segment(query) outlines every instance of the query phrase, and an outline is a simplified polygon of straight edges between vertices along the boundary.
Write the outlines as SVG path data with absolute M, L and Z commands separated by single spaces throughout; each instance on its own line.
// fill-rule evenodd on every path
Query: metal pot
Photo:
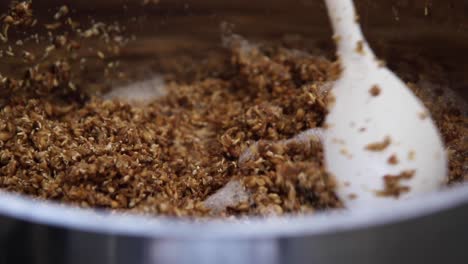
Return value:
M 0 193 L 0 263 L 237 263 L 452 263 L 465 263 L 468 259 L 468 226 L 463 225 L 468 222 L 468 186 L 462 185 L 387 208 L 332 212 L 306 216 L 235 221 L 225 220 L 192 221 L 118 214 L 105 211 L 79 209 L 48 202 L 42 202 L 8 193 Z M 146 53 L 158 53 L 162 56 L 183 52 L 187 49 L 203 51 L 216 47 L 219 37 L 218 22 L 225 21 L 236 23 L 236 31 L 251 38 L 277 38 L 285 33 L 298 33 L 327 45 L 331 33 L 322 1 L 271 1 L 259 0 L 246 3 L 209 0 L 187 1 L 163 1 L 142 13 L 130 5 L 122 11 L 123 1 L 86 1 L 75 3 L 81 14 L 89 12 L 105 18 L 138 16 L 139 22 L 131 28 L 142 41 L 133 47 L 134 58 L 141 59 Z M 402 48 L 430 54 L 454 70 L 450 72 L 451 86 L 466 101 L 468 80 L 464 73 L 468 71 L 468 3 L 464 0 L 441 1 L 407 0 L 403 1 L 357 1 L 366 33 L 379 54 L 391 62 L 396 59 L 394 51 Z M 39 12 L 58 5 L 61 1 L 49 1 L 40 4 Z

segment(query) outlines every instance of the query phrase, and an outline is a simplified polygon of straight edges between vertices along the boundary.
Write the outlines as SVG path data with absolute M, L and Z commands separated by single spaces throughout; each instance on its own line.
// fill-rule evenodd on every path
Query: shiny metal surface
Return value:
M 12 194 L 0 193 L 0 263 L 73 263 L 224 263 L 371 263 L 465 263 L 468 258 L 468 185 L 454 188 L 399 204 L 390 208 L 366 209 L 296 217 L 231 221 L 205 221 L 195 222 L 162 218 L 152 218 L 73 208 L 46 202 L 38 202 Z M 320 1 L 285 1 L 279 0 L 242 2 L 204 0 L 192 1 L 162 1 L 161 10 L 155 10 L 154 20 L 165 22 L 158 24 L 148 18 L 147 24 L 154 25 L 160 35 L 153 41 L 160 43 L 183 36 L 194 39 L 189 48 L 199 49 L 202 37 L 209 43 L 219 40 L 219 22 L 225 20 L 236 23 L 239 33 L 260 38 L 275 38 L 286 32 L 293 32 L 328 40 L 330 35 L 325 12 Z M 431 1 L 435 8 L 429 19 L 424 14 L 425 0 L 402 1 L 358 1 L 366 30 L 375 46 L 380 47 L 378 52 L 391 61 L 393 52 L 397 48 L 420 50 L 437 57 L 442 64 L 453 66 L 451 87 L 467 99 L 468 39 L 468 4 L 465 0 Z M 123 2 L 110 0 L 96 1 L 83 0 L 76 4 L 86 9 L 91 6 L 94 13 L 107 12 Z M 163 10 L 182 9 L 188 2 L 192 12 L 174 14 Z M 169 52 L 165 45 L 150 45 L 160 50 L 147 52 Z M 395 21 L 392 6 L 397 2 L 399 21 Z M 56 6 L 59 1 L 44 1 L 44 5 Z M 141 29 L 140 34 L 153 36 L 154 32 Z M 195 25 L 191 32 L 185 31 L 187 23 Z M 139 58 L 146 54 L 142 51 Z
M 464 225 L 468 220 L 468 186 L 460 186 L 453 190 L 449 190 L 387 208 L 368 210 L 338 212 L 300 217 L 263 219 L 227 222 L 214 220 L 201 222 L 111 214 L 107 212 L 77 209 L 50 203 L 36 202 L 9 194 L 0 195 L 0 231 L 0 263 L 88 263 L 305 263 L 342 263 L 350 261 L 360 263 L 453 263 L 468 257 L 465 247 L 468 242 L 468 228 Z
M 416 219 L 403 223 L 365 229 L 360 231 L 342 232 L 327 235 L 311 236 L 257 238 L 227 239 L 198 239 L 142 238 L 127 236 L 103 235 L 67 229 L 59 229 L 21 222 L 16 222 L 6 237 L 2 237 L 0 263 L 98 263 L 102 264 L 125 263 L 264 263 L 417 263 L 464 263 L 459 261 L 468 258 L 468 254 L 465 248 L 468 237 L 467 229 L 460 228 L 468 218 L 468 208 L 465 206 L 426 218 Z

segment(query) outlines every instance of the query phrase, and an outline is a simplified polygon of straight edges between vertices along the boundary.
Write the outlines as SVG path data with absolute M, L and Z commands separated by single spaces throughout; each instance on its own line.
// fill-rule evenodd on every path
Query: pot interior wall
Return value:
M 252 39 L 269 39 L 278 40 L 285 36 L 294 37 L 299 35 L 322 46 L 331 45 L 330 39 L 331 33 L 323 1 L 291 0 L 222 1 L 216 0 L 166 0 L 150 1 L 146 6 L 142 6 L 142 0 L 91 0 L 73 1 L 54 0 L 34 2 L 35 14 L 41 18 L 51 17 L 60 5 L 67 4 L 73 9 L 72 16 L 80 21 L 89 20 L 90 15 L 97 21 L 118 21 L 127 27 L 127 32 L 137 35 L 137 40 L 130 44 L 124 55 L 134 60 L 151 57 L 165 57 L 186 52 L 203 54 L 207 50 L 220 47 L 220 23 L 225 22 L 232 23 L 235 27 L 235 32 Z M 468 77 L 465 76 L 468 71 L 468 11 L 468 2 L 464 0 L 430 1 L 426 0 L 384 0 L 380 1 L 356 0 L 360 16 L 365 32 L 377 53 L 391 64 L 399 59 L 399 54 L 402 50 L 416 55 L 429 58 L 449 70 L 450 87 L 462 94 L 464 98 L 468 98 Z M 0 6 L 4 11 L 10 0 L 1 0 Z

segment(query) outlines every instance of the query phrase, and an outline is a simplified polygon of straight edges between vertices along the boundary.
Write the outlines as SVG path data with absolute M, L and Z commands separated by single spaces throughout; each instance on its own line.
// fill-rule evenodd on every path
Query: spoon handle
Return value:
M 337 46 L 337 54 L 342 61 L 344 65 L 349 65 L 349 63 L 356 63 L 356 61 L 366 58 L 373 60 L 375 57 L 364 38 L 359 22 L 359 18 L 355 10 L 354 4 L 352 0 L 325 0 L 328 11 L 335 34 L 334 36 Z

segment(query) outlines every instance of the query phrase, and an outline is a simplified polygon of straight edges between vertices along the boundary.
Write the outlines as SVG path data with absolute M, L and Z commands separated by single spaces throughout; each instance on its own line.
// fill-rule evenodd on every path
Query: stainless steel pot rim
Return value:
M 110 234 L 154 238 L 203 239 L 203 238 L 236 239 L 298 236 L 327 234 L 353 230 L 401 222 L 407 220 L 425 216 L 459 206 L 468 202 L 468 184 L 463 184 L 428 195 L 392 204 L 382 207 L 364 208 L 355 210 L 335 210 L 311 215 L 262 218 L 254 217 L 246 219 L 226 220 L 215 219 L 207 220 L 191 220 L 118 213 L 102 210 L 77 208 L 48 201 L 40 201 L 12 193 L 0 192 L 0 215 L 30 222 L 46 225 L 104 234 Z

